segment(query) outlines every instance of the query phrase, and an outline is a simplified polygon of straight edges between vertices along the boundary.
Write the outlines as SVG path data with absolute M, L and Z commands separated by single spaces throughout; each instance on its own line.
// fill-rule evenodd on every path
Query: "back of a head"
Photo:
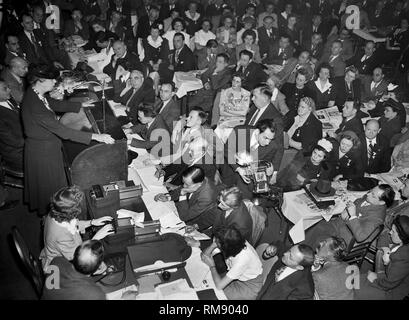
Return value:
M 201 167 L 194 165 L 190 167 L 189 167 L 182 173 L 182 177 L 186 178 L 190 177 L 193 183 L 199 183 L 203 182 L 205 178 L 205 174 L 203 169 Z
M 329 238 L 330 243 L 329 244 L 329 249 L 330 249 L 333 256 L 336 261 L 342 261 L 346 254 L 347 245 L 346 244 L 345 240 L 341 238 L 333 236 Z
M 387 184 L 382 184 L 378 186 L 383 192 L 380 198 L 380 200 L 384 201 L 387 207 L 389 208 L 393 203 L 395 196 L 395 192 L 391 186 Z
M 298 250 L 300 251 L 303 256 L 303 260 L 298 264 L 304 267 L 304 268 L 308 268 L 312 266 L 313 264 L 315 255 L 314 254 L 314 250 L 309 246 L 305 244 L 299 244 L 298 246 Z
M 103 246 L 101 242 L 97 240 L 89 240 L 84 242 L 76 248 L 73 259 L 72 263 L 73 263 L 75 269 L 80 273 L 86 275 L 90 275 L 97 271 L 103 260 L 104 256 L 104 250 Z
M 243 199 L 243 195 L 240 189 L 236 186 L 226 188 L 220 192 L 220 196 L 221 195 L 223 200 L 228 206 L 232 208 L 236 208 L 240 207 L 241 204 Z
M 244 237 L 241 233 L 234 225 L 226 227 L 220 227 L 214 231 L 214 237 L 218 240 L 220 248 L 225 258 L 233 257 L 240 253 L 245 246 L 246 241 Z

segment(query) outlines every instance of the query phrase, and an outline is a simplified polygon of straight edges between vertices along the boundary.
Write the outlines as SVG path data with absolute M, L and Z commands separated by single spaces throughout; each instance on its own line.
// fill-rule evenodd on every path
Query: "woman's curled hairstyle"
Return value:
M 52 197 L 50 205 L 50 216 L 58 222 L 68 222 L 78 217 L 82 210 L 82 203 L 84 199 L 84 194 L 79 187 L 74 185 L 75 186 L 64 187 L 58 190 Z

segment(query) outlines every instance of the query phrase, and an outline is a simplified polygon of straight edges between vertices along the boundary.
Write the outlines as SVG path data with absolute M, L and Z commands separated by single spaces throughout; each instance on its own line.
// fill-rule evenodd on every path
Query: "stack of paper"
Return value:
M 159 299 L 168 300 L 199 300 L 195 290 L 189 287 L 188 283 L 187 283 L 186 279 L 181 279 L 168 283 L 163 284 L 156 287 L 155 290 L 158 294 Z
M 140 223 L 144 222 L 145 217 L 145 213 L 143 212 L 136 212 L 125 209 L 119 209 L 117 212 L 118 218 L 126 218 L 130 217 L 136 223 Z

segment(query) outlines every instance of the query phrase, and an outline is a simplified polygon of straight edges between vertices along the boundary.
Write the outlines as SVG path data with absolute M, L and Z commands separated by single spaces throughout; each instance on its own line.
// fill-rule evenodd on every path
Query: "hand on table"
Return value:
M 166 202 L 170 201 L 169 196 L 168 194 L 161 193 L 156 195 L 155 194 L 154 200 L 157 201 Z
M 93 239 L 96 240 L 101 240 L 105 238 L 107 236 L 115 232 L 114 231 L 112 224 L 108 224 L 103 227 L 94 235 Z
M 115 142 L 115 140 L 110 136 L 112 135 L 106 134 L 93 134 L 92 137 L 92 139 L 102 143 L 110 144 L 114 144 Z
M 93 219 L 92 221 L 92 225 L 95 226 L 101 226 L 107 223 L 108 222 L 110 222 L 114 219 L 110 216 L 105 216 L 97 219 Z

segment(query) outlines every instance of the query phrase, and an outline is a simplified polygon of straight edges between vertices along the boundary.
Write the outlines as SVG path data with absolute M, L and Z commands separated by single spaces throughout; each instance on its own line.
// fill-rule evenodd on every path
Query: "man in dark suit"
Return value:
M 253 53 L 247 50 L 242 50 L 240 53 L 240 59 L 237 64 L 236 68 L 236 72 L 242 79 L 242 87 L 247 90 L 251 91 L 259 84 L 267 80 L 267 75 L 264 71 L 261 65 L 252 61 L 253 57 Z
M 335 97 L 333 101 L 330 101 L 330 105 L 336 105 L 340 111 L 346 100 L 360 101 L 361 97 L 361 86 L 360 81 L 357 77 L 358 73 L 357 69 L 353 65 L 345 69 L 345 76 L 343 76 L 336 78 L 332 81 L 333 85 L 333 89 L 335 93 Z
M 339 127 L 335 133 L 338 134 L 342 132 L 349 131 L 353 131 L 357 135 L 359 139 L 364 139 L 364 130 L 363 125 L 361 119 L 358 115 L 359 109 L 360 111 L 359 104 L 355 101 L 349 100 L 345 102 L 342 111 L 343 119 Z
M 384 78 L 384 74 L 382 68 L 378 67 L 373 70 L 371 81 L 366 81 L 362 84 L 363 89 L 361 97 L 364 102 L 372 101 L 376 104 L 379 102 L 380 98 L 388 93 L 388 88 L 389 82 Z
M 196 67 L 195 58 L 192 52 L 189 48 L 185 43 L 185 36 L 181 33 L 176 33 L 173 40 L 174 44 L 174 49 L 171 55 L 171 65 L 176 73 L 178 71 L 186 72 L 194 70 Z
M 205 230 L 213 225 L 218 212 L 217 207 L 217 202 L 219 191 L 211 180 L 206 177 L 203 169 L 195 165 L 193 165 L 185 170 L 182 175 L 183 183 L 183 187 L 170 192 L 171 200 L 176 201 L 175 203 L 180 219 L 190 225 L 197 224 L 199 230 Z M 163 194 L 158 194 L 155 198 L 156 201 L 161 201 L 165 202 L 170 200 Z
M 64 27 L 64 37 L 67 37 L 75 35 L 81 36 L 82 39 L 87 40 L 89 39 L 90 35 L 89 30 L 89 26 L 88 24 L 83 18 L 82 12 L 78 9 L 74 9 L 71 14 L 71 19 L 65 22 Z
M 316 15 L 321 15 L 324 20 L 331 15 L 332 7 L 331 8 L 331 3 L 330 1 L 322 0 L 311 0 L 313 1 L 309 1 L 311 5 L 311 12 Z
M 115 54 L 113 55 L 109 64 L 104 67 L 103 70 L 104 73 L 111 77 L 111 79 L 116 79 L 116 73 L 119 66 L 122 66 L 124 69 L 129 71 L 134 70 L 143 70 L 143 69 L 138 57 L 134 54 L 128 51 L 126 44 L 122 41 L 118 40 L 113 43 L 113 50 Z
M 266 58 L 267 56 L 270 44 L 278 40 L 278 29 L 273 27 L 274 21 L 274 19 L 270 16 L 266 16 L 263 20 L 263 26 L 258 28 L 257 30 L 258 38 L 258 43 L 260 51 L 260 55 L 262 59 Z
M 80 9 L 83 15 L 86 22 L 90 22 L 97 18 L 101 14 L 101 10 L 97 0 L 73 0 L 72 3 L 74 7 Z
M 281 161 L 284 151 L 283 143 L 279 140 L 280 136 L 276 133 L 280 127 L 281 131 L 283 127 L 272 119 L 266 119 L 258 122 L 255 128 L 247 125 L 237 126 L 228 138 L 224 150 L 224 164 L 221 168 L 221 175 L 224 184 L 229 185 L 237 184 L 246 199 L 253 199 L 253 184 L 246 174 L 246 171 L 237 156 L 244 153 L 252 155 L 252 161 L 259 161 L 263 160 L 271 163 L 274 167 L 267 169 L 267 175 L 271 176 L 275 170 L 277 171 L 280 166 Z
M 5 54 L 4 59 L 3 61 L 5 66 L 9 66 L 11 61 L 14 57 L 18 57 L 25 58 L 25 55 L 21 49 L 19 44 L 19 40 L 17 36 L 13 34 L 7 34 L 5 37 Z
M 27 61 L 22 58 L 18 57 L 11 58 L 10 66 L 2 71 L 1 78 L 4 80 L 11 91 L 11 95 L 17 103 L 21 103 L 24 94 L 26 89 L 26 82 L 25 77 L 28 72 L 28 65 Z
M 128 120 L 135 124 L 137 123 L 138 115 L 138 109 L 140 104 L 146 104 L 153 105 L 155 100 L 155 93 L 153 87 L 153 80 L 148 76 L 145 80 L 143 74 L 138 70 L 133 70 L 130 74 L 129 78 L 126 82 L 125 88 L 120 92 L 119 96 L 114 97 L 114 101 L 121 103 L 121 105 L 125 106 L 128 115 L 128 119 L 121 119 L 120 121 L 124 120 Z
M 339 36 L 335 34 L 329 36 L 324 50 L 329 53 L 331 50 L 332 43 L 335 41 L 339 41 L 342 45 L 342 49 L 341 56 L 345 62 L 346 61 L 354 56 L 354 44 L 350 38 L 350 31 L 346 28 L 345 27 L 340 31 Z
M 362 162 L 364 165 L 366 173 L 372 174 L 388 172 L 390 169 L 391 165 L 390 161 L 391 153 L 389 145 L 390 142 L 385 139 L 382 135 L 379 135 L 380 129 L 379 122 L 376 120 L 369 120 L 365 126 L 365 138 L 361 141 L 362 149 Z
M 4 81 L 0 81 L 0 154 L 7 167 L 15 170 L 22 171 L 23 169 L 23 162 L 24 140 L 23 130 L 20 113 L 20 109 L 18 105 L 11 97 L 11 91 Z
M 318 66 L 318 61 L 320 61 L 324 52 L 323 39 L 322 35 L 318 33 L 314 33 L 311 37 L 311 38 L 305 41 L 303 49 L 309 51 L 310 53 L 312 63 L 316 66 Z
M 372 75 L 374 69 L 378 66 L 379 62 L 379 58 L 376 53 L 376 44 L 372 41 L 367 41 L 363 52 L 359 52 L 352 58 L 345 62 L 348 66 L 353 64 L 358 70 L 360 75 L 364 75 L 370 78 Z
M 293 57 L 294 51 L 295 51 L 292 45 L 291 45 L 289 36 L 285 34 L 283 34 L 278 42 L 277 41 L 270 43 L 267 56 L 263 61 L 263 63 L 268 64 L 283 65 L 283 62 L 286 61 L 292 57 Z
M 178 103 L 174 99 L 174 87 L 173 83 L 162 83 L 160 91 L 160 100 L 155 104 L 154 109 L 157 114 L 161 115 L 169 129 L 171 134 L 173 131 L 174 123 L 179 120 L 181 113 L 180 107 Z
M 197 56 L 198 68 L 199 70 L 203 70 L 207 68 L 214 69 L 216 64 L 217 56 L 218 54 L 226 52 L 223 46 L 219 44 L 218 43 L 216 39 L 212 39 L 207 41 L 206 47 L 200 50 L 196 50 L 195 55 Z
M 163 28 L 163 23 L 159 18 L 159 11 L 158 7 L 154 6 L 151 6 L 149 10 L 149 14 L 145 16 L 142 16 L 139 20 L 138 33 L 138 37 L 141 38 L 145 38 L 149 36 L 150 34 L 150 27 L 154 24 L 162 25 L 162 30 Z
M 314 293 L 314 285 L 310 269 L 314 261 L 314 252 L 312 248 L 304 244 L 293 245 L 289 250 L 285 252 L 281 259 L 272 267 L 262 288 L 258 295 L 257 300 L 312 300 Z
M 332 77 L 343 77 L 345 74 L 345 69 L 346 65 L 341 55 L 342 49 L 342 43 L 337 40 L 332 43 L 331 50 L 331 52 L 324 52 L 319 63 L 319 64 L 324 63 L 324 62 L 329 64 L 333 69 Z
M 170 14 L 171 10 L 175 10 L 181 14 L 182 14 L 183 10 L 182 6 L 179 4 L 177 0 L 166 0 L 164 4 L 162 4 L 160 8 L 159 19 L 160 20 L 162 21 L 170 17 Z
M 169 129 L 166 124 L 161 115 L 159 115 L 154 111 L 153 106 L 143 106 L 138 108 L 138 117 L 139 123 L 131 128 L 132 133 L 136 133 L 141 136 L 144 140 L 133 138 L 131 142 L 132 147 L 145 149 L 151 151 L 154 146 L 161 142 L 165 136 L 169 137 Z M 158 152 L 160 156 L 163 156 L 162 152 Z
M 324 25 L 322 21 L 322 16 L 318 14 L 315 14 L 312 19 L 312 24 L 307 24 L 306 28 L 303 32 L 303 45 L 304 43 L 304 46 L 306 41 L 310 40 L 313 34 L 320 34 L 324 40 L 325 39 L 327 38 L 328 32 Z

